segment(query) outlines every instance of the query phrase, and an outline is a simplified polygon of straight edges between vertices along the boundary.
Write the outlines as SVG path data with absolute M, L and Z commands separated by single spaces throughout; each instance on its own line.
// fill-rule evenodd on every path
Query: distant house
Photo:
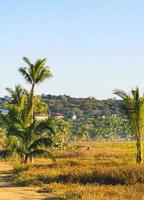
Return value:
M 63 114 L 58 112 L 59 113 L 56 113 L 55 117 L 58 119 L 63 119 L 64 118 Z
M 36 118 L 35 119 L 39 121 L 47 120 L 48 119 L 48 115 L 38 115 L 34 117 Z
M 74 122 L 77 118 L 77 117 L 78 116 L 74 115 L 71 117 Z
M 8 110 L 6 109 L 0 109 L 0 113 L 3 115 L 7 115 L 8 114 Z
M 9 99 L 10 101 L 10 97 L 6 95 L 4 96 L 4 100 L 8 101 Z

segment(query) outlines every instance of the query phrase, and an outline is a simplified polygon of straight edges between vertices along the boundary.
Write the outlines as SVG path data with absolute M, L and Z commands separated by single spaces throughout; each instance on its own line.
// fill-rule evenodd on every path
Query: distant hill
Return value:
M 71 118 L 74 114 L 78 117 L 85 117 L 83 118 L 95 117 L 103 115 L 112 115 L 112 114 L 121 116 L 122 114 L 122 112 L 121 107 L 123 102 L 120 100 L 113 99 L 99 100 L 93 97 L 85 98 L 78 98 L 72 97 L 65 95 L 58 95 L 60 96 L 53 95 L 47 94 L 49 95 L 44 94 L 40 97 L 42 97 L 43 101 L 47 103 L 49 107 L 49 112 L 50 110 L 51 115 L 55 115 L 57 113 L 61 113 L 67 118 Z M 3 103 L 5 102 L 5 99 L 4 98 L 0 98 L 0 109 L 4 108 L 3 107 Z
M 91 117 L 96 117 L 102 115 L 110 115 L 115 114 L 120 116 L 122 113 L 121 107 L 123 102 L 120 100 L 112 99 L 102 100 L 98 100 L 93 97 L 85 98 L 76 98 L 65 95 L 61 95 L 57 96 L 53 95 L 47 95 L 43 94 L 42 97 L 43 100 L 48 104 L 51 114 L 54 115 L 57 113 L 62 113 L 66 118 L 70 118 L 73 114 L 77 115 L 77 117 L 82 117 L 86 118 Z

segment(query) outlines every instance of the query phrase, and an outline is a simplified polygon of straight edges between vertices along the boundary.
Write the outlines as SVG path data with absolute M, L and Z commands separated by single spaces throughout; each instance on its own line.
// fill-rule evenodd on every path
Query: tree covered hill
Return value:
M 122 115 L 122 111 L 121 107 L 123 103 L 121 100 L 111 99 L 102 100 L 98 100 L 95 98 L 94 97 L 82 98 L 71 97 L 66 95 L 61 95 L 55 96 L 57 95 L 53 95 L 47 94 L 49 95 L 43 94 L 42 93 L 42 97 L 43 101 L 47 103 L 49 107 L 49 113 L 50 111 L 51 115 L 55 115 L 57 113 L 62 113 L 66 118 L 70 118 L 74 115 L 76 115 L 78 118 L 81 117 L 87 118 L 92 117 L 96 117 L 104 115 L 111 115 L 115 114 L 120 116 Z M 7 101 L 3 98 L 0 98 L 0 109 L 3 109 L 4 107 L 4 102 Z
M 44 102 L 48 105 L 48 109 L 51 116 L 55 116 L 60 117 L 56 114 L 60 114 L 66 121 L 58 121 L 65 124 L 68 129 L 69 124 L 71 128 L 70 133 L 71 131 L 71 137 L 76 138 L 90 138 L 94 139 L 103 138 L 107 139 L 112 138 L 127 138 L 131 135 L 131 131 L 128 125 L 127 120 L 123 114 L 122 109 L 123 101 L 114 99 L 98 100 L 93 97 L 85 98 L 76 98 L 65 95 L 58 95 L 60 96 L 52 95 L 47 95 L 43 94 L 41 97 Z M 4 109 L 4 102 L 7 101 L 3 98 L 0 98 L 0 109 Z M 77 120 L 69 120 L 75 115 Z M 4 125 L 0 118 L 0 126 L 3 127 Z
M 110 115 L 114 114 L 118 115 L 122 115 L 122 112 L 121 107 L 123 102 L 120 100 L 112 99 L 102 100 L 98 100 L 93 97 L 83 98 L 76 98 L 65 95 L 61 95 L 57 96 L 53 95 L 47 95 L 43 94 L 42 97 L 43 100 L 48 104 L 50 112 L 54 115 L 54 114 L 59 112 L 63 114 L 66 118 L 70 118 L 74 113 L 77 117 L 84 117 L 84 118 L 101 116 L 102 115 Z

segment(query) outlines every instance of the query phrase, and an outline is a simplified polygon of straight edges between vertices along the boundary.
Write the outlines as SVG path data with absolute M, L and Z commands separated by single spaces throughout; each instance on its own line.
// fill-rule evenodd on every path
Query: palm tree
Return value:
M 45 156 L 49 157 L 54 160 L 55 160 L 55 158 L 52 153 L 48 151 L 45 147 L 52 145 L 52 141 L 50 138 L 50 134 L 48 138 L 48 132 L 51 134 L 52 131 L 50 126 L 49 128 L 47 122 L 39 122 L 35 120 L 28 126 L 25 126 L 25 123 L 20 120 L 21 119 L 16 119 L 13 124 L 8 124 L 7 135 L 9 139 L 9 142 L 7 146 L 8 149 L 11 149 L 12 152 L 17 154 L 19 155 L 21 159 L 21 163 L 27 163 L 27 162 L 29 158 L 31 162 L 33 161 L 33 157 L 38 156 Z
M 54 157 L 52 153 L 48 151 L 45 147 L 52 145 L 51 134 L 53 134 L 53 129 L 51 125 L 50 126 L 49 121 L 39 121 L 35 120 L 31 121 L 30 118 L 30 112 L 28 109 L 28 97 L 27 95 L 23 95 L 19 103 L 11 103 L 11 102 L 6 104 L 6 107 L 9 111 L 8 115 L 4 116 L 1 116 L 7 127 L 7 134 L 8 140 L 7 149 L 10 149 L 12 153 L 15 153 L 19 155 L 22 163 L 27 163 L 27 162 L 29 158 L 31 162 L 34 156 L 39 155 L 43 155 L 48 156 L 54 159 Z
M 31 84 L 31 90 L 29 100 L 29 109 L 33 110 L 32 111 L 32 120 L 33 118 L 33 114 L 34 98 L 34 93 L 35 85 L 41 83 L 48 78 L 51 78 L 52 76 L 52 74 L 47 66 L 46 68 L 45 65 L 47 60 L 45 58 L 41 59 L 38 59 L 35 64 L 32 64 L 28 58 L 26 57 L 23 58 L 23 59 L 28 66 L 29 67 L 21 67 L 19 68 L 19 72 L 23 75 L 26 81 L 30 84 Z
M 137 153 L 136 157 L 137 163 L 142 163 L 143 159 L 143 142 L 144 124 L 144 96 L 141 97 L 140 94 L 139 90 L 137 87 L 134 89 L 132 89 L 130 94 L 129 94 L 122 90 L 116 90 L 113 92 L 121 98 L 122 98 L 123 102 L 123 109 L 125 112 L 128 118 L 131 129 L 135 135 L 137 151 Z

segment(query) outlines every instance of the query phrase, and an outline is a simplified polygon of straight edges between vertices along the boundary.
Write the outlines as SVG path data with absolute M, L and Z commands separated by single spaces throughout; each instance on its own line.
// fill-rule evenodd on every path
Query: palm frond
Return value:
M 8 88 L 5 88 L 8 93 L 12 96 L 14 95 L 14 91 L 10 88 L 6 87 Z
M 35 130 L 37 134 L 40 134 L 44 132 L 44 131 L 52 134 L 53 132 L 54 134 L 54 127 L 51 125 L 49 120 L 45 120 L 45 121 L 38 122 L 37 126 Z
M 28 73 L 26 68 L 24 68 L 20 67 L 19 70 L 19 72 L 23 75 L 25 79 L 28 83 L 32 83 L 33 81 L 29 73 Z
M 52 140 L 50 138 L 44 137 L 43 138 L 37 139 L 29 146 L 29 149 L 33 149 L 38 147 L 39 146 L 43 146 L 47 147 L 52 145 Z
M 121 90 L 115 89 L 113 93 L 114 94 L 118 96 L 124 100 L 129 99 L 130 99 L 130 95 L 129 95 L 123 90 Z
M 29 59 L 27 57 L 23 57 L 24 62 L 28 64 L 29 66 L 33 66 Z
M 132 89 L 130 94 L 128 94 L 122 90 L 116 90 L 115 89 L 114 94 L 118 95 L 122 99 L 124 103 L 124 107 L 123 107 L 128 118 L 132 129 L 135 133 L 137 137 L 141 137 L 138 135 L 141 134 L 141 129 L 144 124 L 144 119 L 143 121 L 144 113 L 144 97 L 141 97 L 140 94 L 138 87 L 134 88 L 136 89 Z
M 44 68 L 44 66 L 46 63 L 47 59 L 45 58 L 41 59 L 38 59 L 35 64 L 35 73 L 37 77 L 42 68 Z
M 9 126 L 10 122 L 9 124 L 9 120 L 7 116 L 0 114 L 0 117 L 6 126 Z
M 12 153 L 18 151 L 16 150 L 21 150 L 23 153 L 25 150 L 25 144 L 22 139 L 14 135 L 12 135 L 8 137 L 8 139 L 7 148 L 11 150 Z
M 36 79 L 36 83 L 40 83 L 44 81 L 45 79 L 53 77 L 53 76 L 51 72 L 48 67 L 44 67 L 46 68 L 42 68 L 40 72 L 39 73 L 39 74 Z

